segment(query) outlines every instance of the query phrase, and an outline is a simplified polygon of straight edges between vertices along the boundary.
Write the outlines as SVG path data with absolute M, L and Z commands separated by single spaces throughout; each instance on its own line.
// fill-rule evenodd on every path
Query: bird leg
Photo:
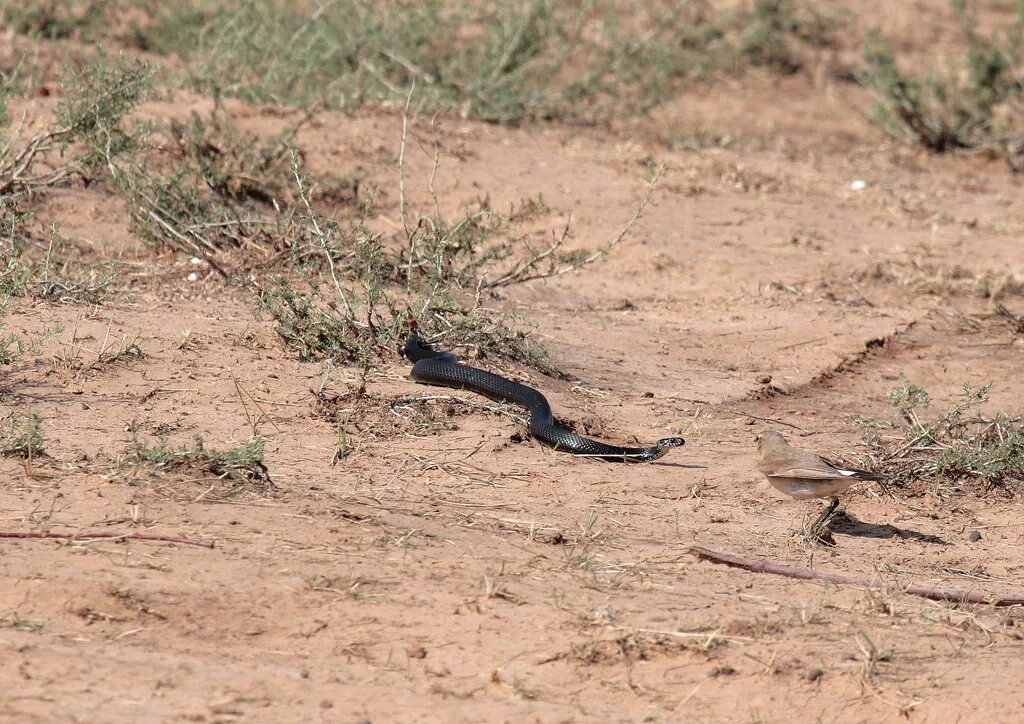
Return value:
M 822 525 L 827 526 L 837 509 L 840 502 L 838 497 L 831 497 L 829 500 L 829 504 L 825 507 L 817 520 L 815 521 L 815 525 Z
M 807 541 L 814 543 L 824 543 L 830 545 L 834 545 L 829 526 L 839 505 L 839 498 L 834 496 L 829 499 L 829 504 L 824 508 L 819 516 L 809 525 L 804 528 L 804 536 Z

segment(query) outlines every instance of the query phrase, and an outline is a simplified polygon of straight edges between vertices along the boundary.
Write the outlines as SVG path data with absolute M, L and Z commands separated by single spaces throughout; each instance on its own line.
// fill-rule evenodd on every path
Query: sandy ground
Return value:
M 611 255 L 584 272 L 505 289 L 486 304 L 523 314 L 571 381 L 559 381 L 496 359 L 493 367 L 542 388 L 559 415 L 602 439 L 647 441 L 682 433 L 688 444 L 656 464 L 627 467 L 574 459 L 519 439 L 520 423 L 458 400 L 408 401 L 439 394 L 407 380 L 408 364 L 397 357 L 369 377 L 367 393 L 381 404 L 372 421 L 345 406 L 359 373 L 295 361 L 243 294 L 207 274 L 190 284 L 188 259 L 151 257 L 127 231 L 122 208 L 100 187 L 48 191 L 44 206 L 89 257 L 129 259 L 132 287 L 101 307 L 18 304 L 5 323 L 14 331 L 37 331 L 59 321 L 66 330 L 2 377 L 0 413 L 30 407 L 44 417 L 50 461 L 0 460 L 0 509 L 6 530 L 144 532 L 215 542 L 213 548 L 138 541 L 0 540 L 0 719 L 7 721 L 379 722 L 528 721 L 1013 721 L 1024 717 L 1024 611 L 929 602 L 900 594 L 897 584 L 913 582 L 1006 592 L 1023 588 L 1021 501 L 1005 492 L 896 490 L 892 498 L 867 485 L 852 491 L 834 548 L 810 547 L 794 532 L 817 505 L 783 499 L 754 471 L 754 435 L 777 428 L 802 446 L 854 458 L 864 450 L 856 417 L 896 420 L 885 396 L 903 376 L 932 392 L 935 410 L 954 400 L 963 383 L 995 382 L 990 408 L 1021 414 L 1023 338 L 992 314 L 986 299 L 933 281 L 939 271 L 959 267 L 967 277 L 1024 277 L 1024 210 L 1019 179 L 984 157 L 937 158 L 891 145 L 862 119 L 863 91 L 840 81 L 752 77 L 733 88 L 697 87 L 645 119 L 611 130 L 546 127 L 512 130 L 445 117 L 437 192 L 447 214 L 486 193 L 496 208 L 541 195 L 551 210 L 535 223 L 545 235 L 572 217 L 573 245 L 594 247 L 616 235 L 642 198 L 647 163 L 668 164 L 648 211 Z M 255 399 L 275 490 L 221 495 L 217 480 L 134 474 L 117 460 L 133 434 L 185 443 L 199 433 L 216 450 L 241 445 L 251 437 Z M 297 136 L 312 171 L 361 169 L 389 195 L 376 225 L 386 230 L 397 218 L 394 166 L 402 117 L 379 110 L 319 114 Z M 894 585 L 878 592 L 753 574 L 698 562 L 687 550 L 694 545 L 824 570 L 882 577 Z M 428 209 L 429 141 L 411 146 L 405 180 L 413 208 Z M 241 129 L 269 135 L 290 122 L 288 113 L 231 102 L 227 105 Z M 145 356 L 90 366 L 105 341 L 136 338 Z M 177 102 L 146 106 L 160 117 L 209 109 L 209 100 L 185 94 Z M 348 417 L 351 453 L 335 465 L 336 420 Z M 735 140 L 725 145 L 664 144 L 665 138 L 705 138 L 710 128 Z M 328 420 L 310 392 L 322 386 L 340 401 Z M 1010 293 L 1006 305 L 1024 313 L 1024 297 Z M 413 130 L 429 140 L 425 118 Z

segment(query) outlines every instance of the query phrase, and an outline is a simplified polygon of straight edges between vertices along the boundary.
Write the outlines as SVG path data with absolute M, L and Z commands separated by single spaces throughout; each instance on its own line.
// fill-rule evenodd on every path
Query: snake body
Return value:
M 494 400 L 519 404 L 530 412 L 529 429 L 532 436 L 557 450 L 577 455 L 613 462 L 647 462 L 658 459 L 670 449 L 685 444 L 682 437 L 665 438 L 648 447 L 624 447 L 605 444 L 579 435 L 557 424 L 547 399 L 538 390 L 489 372 L 460 363 L 452 353 L 435 351 L 420 340 L 414 331 L 407 339 L 404 349 L 405 356 L 414 363 L 411 373 L 412 379 L 425 384 L 470 390 Z

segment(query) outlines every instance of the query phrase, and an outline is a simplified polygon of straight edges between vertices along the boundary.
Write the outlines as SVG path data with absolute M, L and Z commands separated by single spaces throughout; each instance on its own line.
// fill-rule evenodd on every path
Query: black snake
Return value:
M 525 407 L 530 413 L 529 429 L 532 436 L 559 451 L 614 462 L 648 462 L 659 458 L 672 448 L 684 445 L 684 439 L 680 437 L 665 438 L 648 447 L 624 447 L 605 444 L 579 435 L 557 424 L 554 419 L 550 405 L 544 395 L 535 389 L 489 372 L 460 363 L 452 353 L 435 351 L 420 340 L 414 331 L 408 338 L 404 347 L 404 355 L 414 363 L 410 376 L 418 382 L 473 391 L 494 400 L 515 403 Z

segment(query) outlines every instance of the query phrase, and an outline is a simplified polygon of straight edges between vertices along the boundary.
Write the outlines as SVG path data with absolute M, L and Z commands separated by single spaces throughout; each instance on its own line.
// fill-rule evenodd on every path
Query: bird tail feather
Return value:
M 888 479 L 887 475 L 880 473 L 876 473 L 855 468 L 851 468 L 823 457 L 822 461 L 831 466 L 847 477 L 853 477 L 859 480 L 868 481 L 882 481 Z

